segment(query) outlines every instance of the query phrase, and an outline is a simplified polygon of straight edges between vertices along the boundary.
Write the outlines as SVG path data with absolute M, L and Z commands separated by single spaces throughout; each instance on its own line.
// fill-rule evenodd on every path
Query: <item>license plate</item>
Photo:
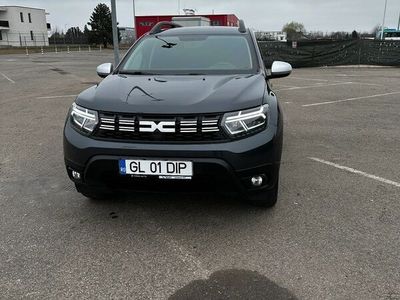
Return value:
M 119 169 L 121 175 L 148 176 L 159 176 L 160 179 L 191 179 L 193 175 L 193 163 L 189 161 L 170 161 L 148 160 L 137 160 L 121 159 L 119 162 Z

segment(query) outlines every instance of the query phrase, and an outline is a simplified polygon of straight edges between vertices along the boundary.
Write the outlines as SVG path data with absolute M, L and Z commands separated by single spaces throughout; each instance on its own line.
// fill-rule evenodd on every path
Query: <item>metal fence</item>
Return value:
M 75 35 L 73 34 L 62 35 L 58 34 L 53 34 L 49 37 L 47 32 L 18 32 L 0 31 L 0 48 L 15 47 L 29 47 L 56 46 L 60 47 L 65 46 L 65 47 L 70 46 L 72 47 L 80 45 L 82 47 L 90 45 L 93 47 L 100 47 L 94 44 L 89 41 L 87 34 L 80 33 Z M 133 39 L 123 38 L 125 39 L 121 39 L 120 46 L 125 48 L 130 46 L 134 43 Z M 108 46 L 112 48 L 112 45 L 108 45 Z
M 265 63 L 267 67 L 271 66 L 272 62 L 276 60 L 280 60 L 289 62 L 295 67 L 312 67 L 325 66 L 348 65 L 375 65 L 400 66 L 400 41 L 357 40 L 349 41 L 301 41 L 294 44 L 291 42 L 284 43 L 280 42 L 259 42 L 260 48 L 264 58 Z
M 49 46 L 49 41 L 47 32 L 38 32 L 34 31 L 24 32 L 10 32 L 6 30 L 2 30 L 0 36 L 0 47 L 26 47 L 45 46 Z
M 361 40 L 331 41 L 308 41 L 298 41 L 295 45 L 291 42 L 260 41 L 259 44 L 266 66 L 270 67 L 273 61 L 278 60 L 286 61 L 290 63 L 295 67 L 311 67 L 345 65 L 375 65 L 400 66 L 400 41 Z M 0 54 L 7 53 L 7 49 L 12 48 L 14 53 L 33 53 L 85 51 L 102 51 L 101 46 L 89 45 L 87 38 L 83 35 L 77 37 L 71 36 L 61 36 L 49 38 L 46 32 L 19 32 L 9 33 L 6 31 L 1 31 L 0 42 Z
M 62 36 L 58 36 L 52 35 L 53 36 L 49 37 L 49 44 L 56 45 L 85 45 L 89 44 L 89 42 L 88 37 L 84 35 L 74 36 L 71 35 L 71 36 L 66 35 Z
M 17 32 L 1 31 L 0 38 L 0 47 L 29 47 L 55 45 L 85 45 L 89 44 L 88 38 L 85 34 L 73 35 L 59 35 L 53 34 L 50 38 L 47 32 L 38 32 L 34 31 L 24 32 Z
M 48 32 L 15 32 L 1 31 L 0 38 L 0 54 L 26 54 L 28 55 L 34 53 L 55 53 L 64 52 L 68 53 L 73 52 L 94 52 L 102 51 L 103 49 L 102 45 L 88 44 L 88 41 L 86 37 L 82 35 L 78 37 L 74 36 L 56 36 L 48 37 Z
M 0 47 L 0 55 L 5 54 L 24 54 L 28 55 L 36 53 L 40 53 L 44 55 L 48 53 L 71 53 L 88 52 L 92 52 L 93 54 L 97 52 L 101 52 L 104 50 L 101 45 L 95 46 L 97 45 L 50 45 L 48 46 L 24 47 L 18 47 L 8 48 L 10 47 L 4 48 Z

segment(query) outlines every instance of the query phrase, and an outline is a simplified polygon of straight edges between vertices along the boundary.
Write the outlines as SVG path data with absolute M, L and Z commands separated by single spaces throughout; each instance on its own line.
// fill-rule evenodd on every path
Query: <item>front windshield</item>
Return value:
M 255 73 L 257 69 L 254 52 L 246 36 L 232 35 L 182 35 L 180 36 L 153 36 L 143 39 L 127 57 L 120 68 L 120 73 L 184 74 L 240 74 Z

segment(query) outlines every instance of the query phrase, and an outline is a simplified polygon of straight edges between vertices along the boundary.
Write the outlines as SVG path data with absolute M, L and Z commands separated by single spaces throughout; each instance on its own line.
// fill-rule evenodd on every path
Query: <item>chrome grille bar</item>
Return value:
M 222 140 L 226 138 L 219 126 L 221 116 L 213 115 L 184 116 L 160 115 L 147 115 L 123 113 L 108 113 L 107 112 L 99 114 L 99 130 L 96 134 L 100 137 L 108 138 L 123 139 L 129 141 L 141 140 L 158 141 L 193 141 L 197 142 L 202 141 L 202 134 L 204 134 L 205 141 L 210 140 Z
M 115 130 L 115 126 L 107 125 L 102 125 L 101 124 L 100 129 L 105 130 L 113 131 Z
M 119 131 L 128 132 L 135 132 L 135 128 L 133 127 L 121 127 L 120 125 L 119 130 Z

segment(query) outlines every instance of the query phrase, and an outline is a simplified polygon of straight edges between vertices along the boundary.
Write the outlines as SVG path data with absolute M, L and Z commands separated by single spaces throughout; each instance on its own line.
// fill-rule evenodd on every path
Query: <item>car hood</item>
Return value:
M 266 87 L 266 81 L 262 74 L 240 75 L 176 76 L 150 76 L 110 75 L 99 84 L 81 93 L 77 99 L 77 103 L 84 107 L 101 111 L 152 114 L 169 114 L 212 113 L 232 111 L 254 107 L 261 105 Z

